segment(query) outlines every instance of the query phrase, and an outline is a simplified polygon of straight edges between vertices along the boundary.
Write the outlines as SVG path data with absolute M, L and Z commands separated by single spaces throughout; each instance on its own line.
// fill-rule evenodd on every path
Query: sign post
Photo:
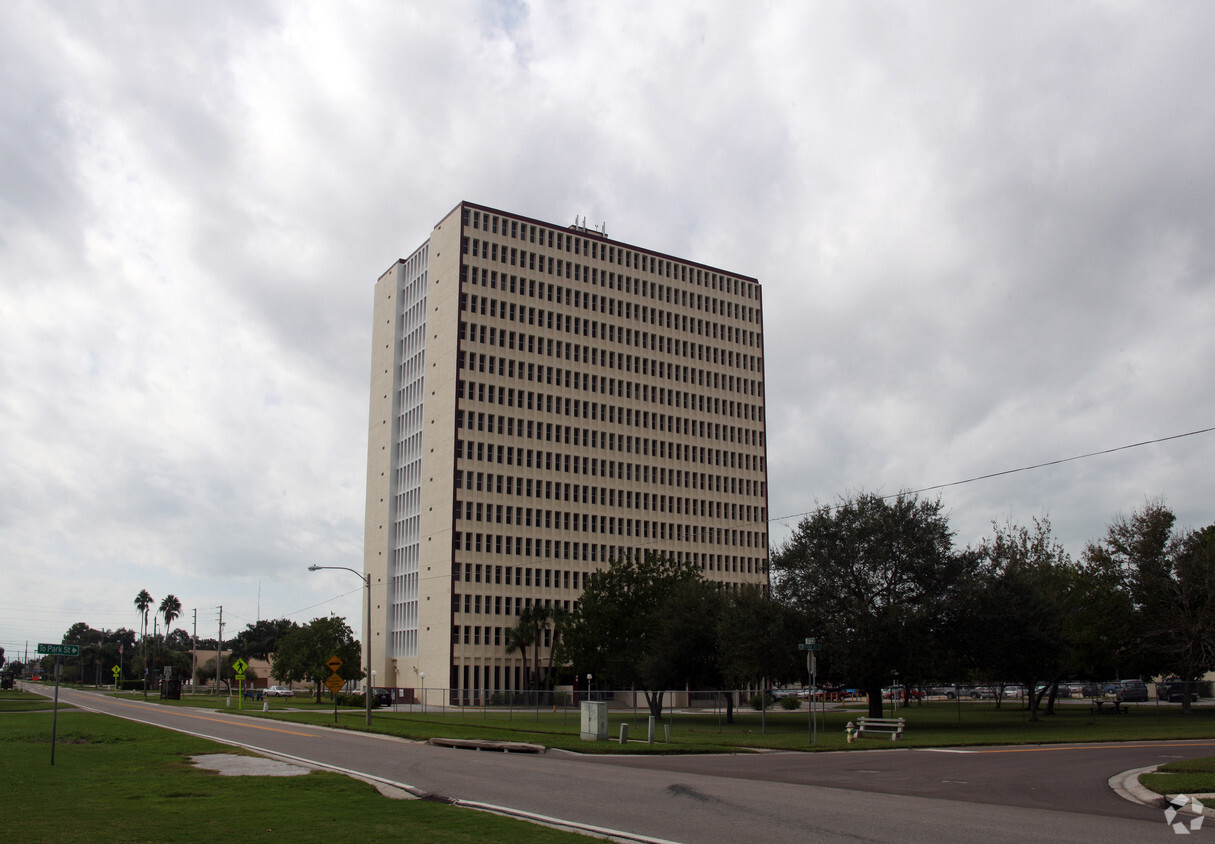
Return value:
M 235 673 L 235 678 L 238 682 L 238 711 L 243 708 L 243 681 L 245 677 L 245 672 L 248 666 L 246 662 L 242 658 L 238 658 L 232 663 L 232 667 Z
M 121 672 L 120 666 L 116 665 L 112 667 L 112 673 L 114 680 L 114 688 L 116 694 L 119 690 L 119 680 Z
M 809 699 L 810 707 L 808 732 L 812 745 L 817 746 L 817 703 L 815 698 L 816 688 L 816 652 L 822 649 L 822 645 L 813 637 L 807 637 L 803 643 L 799 645 L 799 650 L 807 652 L 807 669 L 809 677 Z
M 53 710 L 51 746 L 51 758 L 50 763 L 53 767 L 55 763 L 55 748 L 57 733 L 57 717 L 59 694 L 59 689 L 62 661 L 63 656 L 79 656 L 80 649 L 78 645 L 68 644 L 55 644 L 39 643 L 37 647 L 37 654 L 55 655 L 55 688 Z
M 325 664 L 332 672 L 330 677 L 325 681 L 325 685 L 330 689 L 334 699 L 334 723 L 337 724 L 337 714 L 338 710 L 337 699 L 337 693 L 344 686 L 345 682 L 337 672 L 343 663 L 337 655 L 333 655 Z

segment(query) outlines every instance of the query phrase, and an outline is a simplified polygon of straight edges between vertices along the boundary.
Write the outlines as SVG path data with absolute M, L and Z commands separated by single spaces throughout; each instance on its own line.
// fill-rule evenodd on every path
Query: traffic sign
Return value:
M 116 678 L 120 675 L 121 671 L 120 667 L 116 665 L 112 667 L 112 675 Z
M 37 653 L 47 655 L 70 656 L 79 656 L 79 645 L 69 644 L 55 644 L 39 643 L 37 647 Z
M 341 659 L 336 655 L 332 655 L 326 664 L 333 672 L 337 672 L 343 663 Z
M 237 658 L 231 665 L 234 672 L 238 675 L 243 675 L 247 668 L 248 667 L 247 662 L 240 658 Z
M 245 674 L 243 672 L 235 674 L 235 679 L 239 682 L 243 682 L 245 678 Z
M 818 651 L 822 650 L 822 645 L 818 643 L 809 642 L 798 645 L 800 651 Z
M 326 680 L 325 685 L 335 694 L 344 686 L 346 681 L 337 673 L 334 673 Z

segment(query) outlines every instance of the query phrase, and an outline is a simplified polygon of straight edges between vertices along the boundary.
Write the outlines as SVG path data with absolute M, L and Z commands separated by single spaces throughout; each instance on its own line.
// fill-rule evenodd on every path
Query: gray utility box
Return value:
M 606 702 L 598 701 L 583 701 L 581 705 L 581 732 L 580 736 L 582 740 L 599 741 L 608 741 L 608 707 Z

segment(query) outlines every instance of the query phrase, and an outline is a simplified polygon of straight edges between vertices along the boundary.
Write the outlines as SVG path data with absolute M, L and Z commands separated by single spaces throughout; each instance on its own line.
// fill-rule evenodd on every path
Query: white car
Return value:
M 276 686 L 271 686 L 266 688 L 263 692 L 263 697 L 293 697 L 294 693 L 292 689 Z

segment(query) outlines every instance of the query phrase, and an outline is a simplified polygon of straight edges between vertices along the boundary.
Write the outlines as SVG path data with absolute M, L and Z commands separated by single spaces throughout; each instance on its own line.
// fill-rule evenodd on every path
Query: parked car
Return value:
M 384 688 L 377 688 L 373 687 L 372 692 L 374 706 L 391 706 L 393 702 L 391 690 Z
M 1117 694 L 1118 698 L 1124 702 L 1145 702 L 1149 700 L 1147 684 L 1141 680 L 1124 680 L 1120 682 Z
M 1156 693 L 1157 699 L 1169 702 L 1182 702 L 1188 693 L 1190 701 L 1196 701 L 1199 697 L 1190 684 L 1177 678 L 1156 682 Z
M 268 686 L 263 692 L 263 697 L 294 697 L 294 691 L 288 688 L 277 686 Z
M 996 699 L 997 695 L 996 691 L 993 687 L 987 686 L 980 686 L 970 689 L 969 695 L 973 699 Z
M 1003 693 L 1003 697 L 1008 698 L 1019 698 L 1024 696 L 1025 692 L 1025 687 L 1020 685 L 1008 685 L 1004 687 Z

